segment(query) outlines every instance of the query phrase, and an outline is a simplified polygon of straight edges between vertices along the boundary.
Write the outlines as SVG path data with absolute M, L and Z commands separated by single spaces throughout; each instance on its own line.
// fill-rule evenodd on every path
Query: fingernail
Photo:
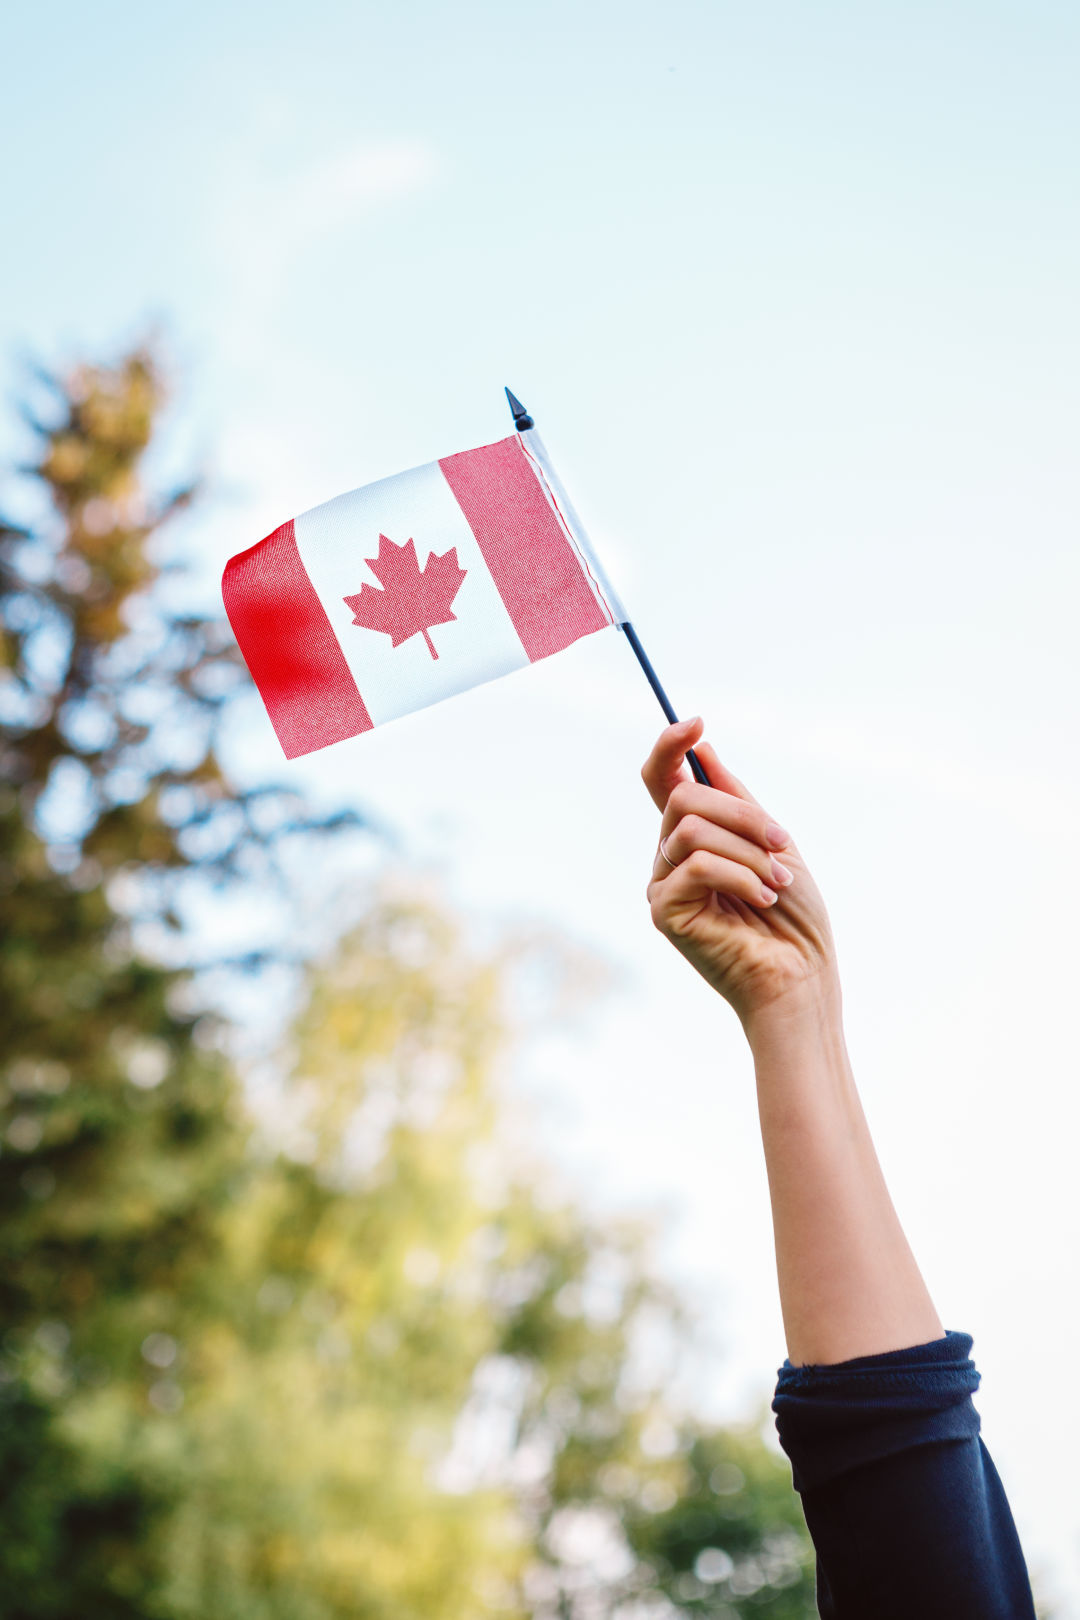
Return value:
M 773 857 L 771 863 L 771 869 L 773 880 L 782 887 L 786 886 L 792 883 L 794 876 L 793 872 Z
M 772 821 L 768 821 L 765 830 L 768 843 L 775 848 L 783 848 L 791 842 L 790 834 L 778 824 Z
M 762 898 L 767 905 L 771 905 L 778 900 L 778 896 L 776 892 L 763 884 L 762 887 Z

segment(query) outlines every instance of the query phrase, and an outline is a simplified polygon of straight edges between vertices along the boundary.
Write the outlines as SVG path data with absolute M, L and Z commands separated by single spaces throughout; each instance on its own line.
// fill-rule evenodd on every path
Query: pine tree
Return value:
M 153 502 L 139 474 L 165 396 L 160 368 L 146 349 L 113 366 L 80 366 L 64 378 L 44 376 L 47 418 L 33 421 L 40 449 L 31 471 L 49 506 L 37 530 L 0 524 L 0 761 L 0 1026 L 3 1044 L 0 1090 L 0 1375 L 7 1398 L 0 1417 L 1 1472 L 17 1519 L 34 1499 L 33 1532 L 6 1537 L 0 1551 L 0 1613 L 60 1614 L 85 1585 L 103 1615 L 143 1614 L 150 1578 L 129 1568 L 148 1519 L 171 1493 L 168 1481 L 136 1482 L 122 1444 L 113 1458 L 62 1438 L 56 1415 L 70 1417 L 94 1391 L 124 1388 L 132 1398 L 123 1423 L 172 1399 L 156 1360 L 181 1303 L 200 1293 L 219 1243 L 215 1224 L 245 1167 L 246 1130 L 234 1077 L 183 1002 L 190 975 L 161 967 L 136 945 L 140 927 L 176 932 L 179 886 L 191 877 L 238 878 L 270 857 L 273 833 L 308 824 L 291 794 L 241 791 L 224 774 L 214 750 L 221 714 L 244 672 L 221 621 L 171 613 L 162 587 L 161 530 L 191 502 L 191 487 Z

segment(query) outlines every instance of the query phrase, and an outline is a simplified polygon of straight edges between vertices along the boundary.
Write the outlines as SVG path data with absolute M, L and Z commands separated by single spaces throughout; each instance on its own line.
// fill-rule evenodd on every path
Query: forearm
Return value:
M 926 1343 L 944 1334 L 889 1197 L 858 1098 L 844 1044 L 834 948 L 825 905 L 798 848 L 701 739 L 701 721 L 670 726 L 661 736 L 641 774 L 663 817 L 648 893 L 654 923 L 739 1014 L 755 1057 L 761 1126 L 772 1201 L 779 1286 L 791 1361 L 826 1364 Z M 707 786 L 686 778 L 682 756 L 693 746 L 709 780 Z
M 834 983 L 776 1003 L 745 1022 L 755 1062 L 761 1131 L 771 1196 L 779 1288 L 789 1356 L 793 1364 L 832 1363 L 924 1343 L 945 1333 L 892 1205 L 856 1089 L 844 1043 L 839 988 Z

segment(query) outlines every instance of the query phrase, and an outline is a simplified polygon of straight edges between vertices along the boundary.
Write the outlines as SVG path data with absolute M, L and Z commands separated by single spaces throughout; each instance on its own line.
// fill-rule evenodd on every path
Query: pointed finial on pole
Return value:
M 505 387 L 505 391 L 509 405 L 513 415 L 515 427 L 519 433 L 534 427 L 534 420 L 523 405 L 516 397 L 509 388 Z

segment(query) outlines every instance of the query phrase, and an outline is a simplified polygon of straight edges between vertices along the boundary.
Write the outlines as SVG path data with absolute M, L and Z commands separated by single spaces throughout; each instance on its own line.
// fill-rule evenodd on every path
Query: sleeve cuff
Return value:
M 913 1347 L 829 1365 L 793 1366 L 787 1360 L 779 1371 L 773 1407 L 781 1446 L 792 1461 L 794 1486 L 800 1493 L 816 1488 L 861 1465 L 922 1445 L 970 1438 L 979 1433 L 980 1419 L 971 1401 L 980 1379 L 970 1355 L 973 1342 L 968 1334 L 948 1331 L 944 1338 Z

